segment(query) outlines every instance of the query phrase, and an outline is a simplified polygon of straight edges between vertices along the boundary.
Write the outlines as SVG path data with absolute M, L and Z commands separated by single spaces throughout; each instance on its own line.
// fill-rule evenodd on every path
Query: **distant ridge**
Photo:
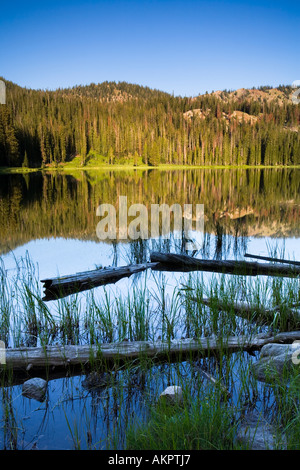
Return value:
M 6 80 L 7 105 L 0 107 L 0 167 L 26 167 L 43 168 L 68 164 L 77 167 L 112 165 L 148 166 L 167 165 L 202 166 L 221 165 L 251 165 L 300 165 L 300 106 L 291 101 L 292 87 L 281 85 L 276 88 L 265 86 L 249 89 L 215 91 L 192 97 L 174 96 L 162 91 L 126 82 L 108 82 L 57 89 L 53 91 L 26 89 Z

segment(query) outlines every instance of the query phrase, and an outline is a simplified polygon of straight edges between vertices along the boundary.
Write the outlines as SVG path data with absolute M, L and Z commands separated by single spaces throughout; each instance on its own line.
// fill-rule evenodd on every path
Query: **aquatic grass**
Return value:
M 1 284 L 0 307 L 2 314 L 2 323 L 6 330 L 6 345 L 17 346 L 26 344 L 31 345 L 46 344 L 50 339 L 50 333 L 55 325 L 55 321 L 50 311 L 41 298 L 41 290 L 38 279 L 38 274 L 35 267 L 27 255 L 19 260 L 17 260 L 13 275 L 9 275 L 3 264 L 1 270 Z
M 230 286 L 226 291 L 223 278 L 212 276 L 210 280 L 210 286 L 209 290 L 204 288 L 203 274 L 195 279 L 191 276 L 187 284 L 182 287 L 181 292 L 184 299 L 184 303 L 186 315 L 186 337 L 193 337 L 217 335 L 226 337 L 238 330 L 239 325 L 234 311 L 232 308 L 233 297 Z M 203 298 L 209 298 L 210 302 L 209 306 L 203 304 Z M 224 309 L 219 309 L 219 300 L 224 305 Z
M 150 324 L 151 316 L 149 306 L 150 301 L 146 286 L 138 287 L 133 286 L 132 291 L 125 299 L 121 296 L 116 299 L 114 314 L 116 318 L 118 337 L 119 341 L 125 340 L 134 341 L 144 341 L 148 339 L 150 334 Z
M 60 335 L 64 344 L 79 344 L 80 325 L 81 309 L 81 304 L 79 300 L 78 294 L 74 294 L 68 298 L 59 299 L 57 303 L 57 309 Z
M 1 285 L 0 294 L 0 309 L 1 313 L 0 318 L 0 339 L 7 345 L 9 341 L 10 325 L 10 321 L 12 308 L 11 303 L 13 294 L 9 288 L 7 281 L 7 276 L 4 264 L 1 258 L 0 261 L 0 281 Z
M 116 448 L 137 446 L 155 448 L 155 439 L 160 439 L 160 448 L 185 449 L 216 448 L 229 449 L 235 446 L 233 438 L 238 421 L 245 409 L 262 404 L 261 392 L 265 394 L 264 409 L 270 404 L 271 398 L 264 387 L 259 386 L 251 373 L 251 363 L 257 358 L 242 351 L 232 354 L 225 351 L 228 336 L 246 334 L 250 336 L 260 331 L 280 330 L 285 323 L 274 317 L 272 322 L 259 326 L 254 323 L 255 318 L 239 318 L 231 307 L 233 301 L 245 299 L 259 306 L 266 304 L 270 306 L 280 299 L 282 305 L 290 306 L 299 299 L 299 279 L 281 279 L 274 283 L 271 279 L 252 279 L 246 281 L 244 277 L 209 276 L 197 273 L 183 275 L 174 290 L 162 273 L 154 273 L 150 284 L 148 278 L 136 280 L 129 293 L 121 294 L 108 287 L 70 296 L 48 305 L 42 301 L 35 271 L 22 273 L 23 268 L 32 269 L 27 260 L 17 270 L 12 283 L 3 267 L 1 272 L 2 288 L 0 295 L 0 306 L 5 313 L 0 326 L 11 339 L 11 345 L 29 344 L 32 339 L 38 344 L 99 344 L 105 342 L 162 340 L 169 341 L 183 337 L 198 337 L 216 335 L 220 340 L 221 348 L 219 353 L 205 358 L 190 356 L 176 364 L 167 359 L 162 365 L 142 355 L 137 360 L 117 363 L 112 367 L 100 360 L 90 364 L 92 371 L 109 375 L 107 383 L 97 391 L 89 390 L 87 395 L 82 395 L 82 400 L 87 400 L 91 393 L 107 423 L 106 437 L 98 437 L 93 425 L 94 418 L 87 414 L 88 401 L 84 401 L 83 416 L 74 423 L 69 410 L 65 411 L 74 448 Z M 291 436 L 291 447 L 296 448 L 299 404 L 296 398 L 296 391 L 288 400 L 283 387 L 276 390 L 282 422 Z M 178 413 L 166 418 L 156 406 L 157 397 L 165 385 L 178 384 L 184 389 L 184 405 Z M 19 447 L 17 432 L 19 423 L 16 417 L 16 422 L 10 420 L 11 434 L 7 430 L 6 438 L 12 446 Z M 212 307 L 203 306 L 201 299 L 211 295 Z M 227 305 L 223 312 L 217 306 L 218 299 Z M 230 394 L 224 393 L 224 386 Z M 210 381 L 209 374 L 215 379 Z
M 65 418 L 71 437 L 73 442 L 73 446 L 74 450 L 81 450 L 81 443 L 80 434 L 77 423 L 76 418 L 73 418 L 73 422 L 71 424 L 70 422 L 67 414 L 64 409 L 64 412 Z
M 272 381 L 264 386 L 263 395 L 264 412 L 275 429 L 277 444 L 288 450 L 299 450 L 300 426 L 300 372 L 297 366 L 293 368 L 284 368 L 281 374 L 276 374 L 272 375 Z
M 107 289 L 104 289 L 104 299 L 101 303 L 97 304 L 93 303 L 92 307 L 94 310 L 95 328 L 99 331 L 100 337 L 98 338 L 98 342 L 100 339 L 104 342 L 113 342 L 115 337 L 115 324 L 112 311 L 112 303 Z
M 160 324 L 158 328 L 156 337 L 164 341 L 169 341 L 178 337 L 181 337 L 183 333 L 182 306 L 183 303 L 181 295 L 180 289 L 175 286 L 170 293 L 165 277 L 161 272 L 158 276 L 154 275 L 154 287 L 151 291 L 151 297 L 153 300 L 153 310 L 159 320 Z
M 99 329 L 97 325 L 97 315 L 98 307 L 97 302 L 94 295 L 94 291 L 92 290 L 86 293 L 86 305 L 83 311 L 82 327 L 83 331 L 82 337 L 82 341 L 86 343 L 93 344 L 97 344 L 99 339 L 100 335 Z
M 205 395 L 200 394 L 197 398 L 191 396 L 187 388 L 184 389 L 183 402 L 179 404 L 171 404 L 164 400 L 160 400 L 155 404 L 150 407 L 148 420 L 140 423 L 132 423 L 127 432 L 126 445 L 126 450 L 224 450 L 233 448 L 234 428 L 232 424 L 233 416 L 231 408 L 222 406 L 220 395 L 217 390 L 209 387 L 205 391 Z
M 267 329 L 277 331 L 288 331 L 299 328 L 300 316 L 292 311 L 299 302 L 300 278 L 282 278 L 256 277 L 247 279 L 243 276 L 233 276 L 217 275 L 210 277 L 209 287 L 198 291 L 199 281 L 193 281 L 186 291 L 186 300 L 192 297 L 199 310 L 203 311 L 202 299 L 205 297 L 210 299 L 210 307 L 205 309 L 208 319 L 206 327 L 213 334 L 226 334 L 226 330 L 238 333 L 250 335 Z M 253 312 L 236 312 L 233 307 L 235 302 L 244 302 L 253 308 Z M 221 311 L 217 306 L 221 303 L 224 307 Z
M 21 337 L 28 331 L 28 340 L 36 344 L 46 344 L 60 337 L 65 342 L 77 344 L 86 341 L 92 343 L 121 341 L 125 339 L 131 340 L 146 340 L 158 338 L 168 340 L 183 336 L 190 337 L 208 336 L 214 334 L 226 336 L 231 333 L 239 334 L 253 332 L 255 316 L 239 320 L 232 308 L 232 303 L 246 298 L 249 303 L 257 306 L 258 310 L 264 305 L 272 306 L 280 300 L 282 307 L 280 314 L 274 314 L 272 328 L 282 330 L 288 325 L 292 329 L 290 316 L 287 315 L 290 306 L 299 300 L 299 279 L 275 279 L 261 280 L 257 278 L 247 280 L 242 276 L 211 276 L 208 285 L 202 274 L 189 275 L 187 283 L 179 288 L 168 286 L 162 273 L 153 273 L 154 287 L 148 286 L 146 276 L 143 286 L 136 282 L 128 295 L 110 296 L 109 289 L 101 288 L 102 295 L 98 298 L 91 290 L 84 295 L 76 294 L 59 300 L 49 308 L 41 299 L 40 289 L 33 267 L 26 258 L 22 267 L 19 263 L 16 280 L 9 284 L 4 268 L 1 269 L 2 285 L 0 299 L 2 312 L 1 323 L 4 336 L 8 338 L 8 331 L 14 335 L 14 345 L 21 344 Z M 201 305 L 202 296 L 211 297 L 211 308 Z M 227 306 L 224 312 L 217 308 L 218 300 L 222 300 Z M 22 275 L 25 267 L 26 275 Z
M 56 323 L 48 308 L 42 300 L 39 293 L 34 293 L 30 284 L 23 283 L 19 290 L 20 314 L 23 319 L 22 321 L 25 325 L 25 333 L 28 345 L 35 346 L 39 344 L 44 345 L 49 343 L 54 332 Z
M 289 385 L 284 391 L 281 387 L 281 399 L 284 400 L 284 405 L 281 406 L 281 428 L 284 433 L 287 437 L 287 450 L 299 450 L 300 434 L 300 375 L 298 370 L 289 379 Z M 277 400 L 278 402 L 278 395 Z
M 0 428 L 3 432 L 3 436 L 0 440 L 2 440 L 2 448 L 5 450 L 14 450 L 18 449 L 19 441 L 19 436 L 22 431 L 22 423 L 19 422 L 14 408 L 14 403 L 13 388 L 9 386 L 3 384 L 1 388 L 1 406 L 2 404 L 1 413 Z
M 151 314 L 149 306 L 150 302 L 149 294 L 148 293 L 145 284 L 141 290 L 135 287 L 134 286 L 132 294 L 128 298 L 128 303 L 129 319 L 132 321 L 128 321 L 130 328 L 130 339 L 138 341 L 144 341 L 149 339 L 150 331 Z M 131 327 L 133 322 L 134 328 Z

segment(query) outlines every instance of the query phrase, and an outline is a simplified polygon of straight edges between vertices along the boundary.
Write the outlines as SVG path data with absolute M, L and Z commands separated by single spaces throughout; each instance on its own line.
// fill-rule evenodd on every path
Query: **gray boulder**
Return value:
M 22 395 L 28 398 L 34 399 L 41 402 L 45 399 L 45 396 L 47 388 L 47 383 L 44 379 L 40 378 L 33 378 L 24 382 L 22 388 Z
M 260 416 L 257 412 L 249 412 L 244 419 L 238 432 L 237 439 L 244 446 L 249 450 L 285 450 L 287 445 L 285 435 L 278 435 L 274 426 L 267 422 L 264 417 Z
M 181 404 L 183 400 L 183 395 L 182 388 L 179 386 L 168 386 L 160 395 L 160 400 L 165 400 L 170 404 Z
M 282 376 L 284 372 L 292 369 L 300 363 L 300 345 L 298 341 L 293 342 L 295 343 L 289 344 L 269 343 L 262 347 L 259 360 L 253 364 L 252 371 L 257 380 L 267 382 L 271 382 Z

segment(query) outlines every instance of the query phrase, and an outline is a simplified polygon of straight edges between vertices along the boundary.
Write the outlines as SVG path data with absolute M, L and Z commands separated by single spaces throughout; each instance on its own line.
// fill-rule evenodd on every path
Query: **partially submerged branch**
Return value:
M 300 303 L 296 303 L 289 307 L 283 306 L 275 306 L 271 308 L 266 308 L 262 306 L 258 306 L 252 305 L 246 302 L 231 302 L 229 303 L 225 301 L 220 299 L 208 298 L 201 298 L 191 297 L 189 298 L 195 302 L 199 302 L 209 307 L 217 309 L 221 311 L 232 311 L 239 316 L 260 323 L 272 322 L 276 313 L 281 312 L 284 314 L 285 318 L 290 320 L 294 322 L 296 321 L 300 322 L 300 314 L 293 309 L 293 307 L 298 307 Z
M 259 255 L 255 255 L 246 253 L 244 256 L 247 258 L 258 259 L 268 261 L 270 261 L 274 263 L 279 263 L 288 264 L 296 266 L 300 266 L 300 262 L 298 261 L 289 260 L 278 258 L 263 256 Z
M 205 271 L 219 273 L 241 275 L 255 276 L 259 275 L 291 277 L 298 276 L 300 273 L 300 266 L 287 266 L 280 264 L 262 263 L 233 260 L 207 260 L 199 259 L 183 254 L 169 254 L 154 252 L 150 256 L 151 262 L 160 263 L 152 269 L 156 270 L 180 272 L 199 271 Z
M 46 301 L 58 299 L 74 293 L 81 292 L 99 286 L 114 283 L 125 277 L 129 277 L 133 274 L 141 272 L 149 268 L 156 266 L 156 263 L 146 263 L 141 264 L 117 267 L 110 267 L 83 272 L 72 275 L 69 275 L 51 279 L 45 279 L 40 281 L 44 284 L 44 293 L 45 295 L 42 300 Z
M 44 285 L 45 295 L 42 300 L 46 301 L 53 300 L 86 290 L 99 286 L 114 283 L 123 278 L 150 268 L 156 271 L 191 272 L 192 271 L 205 271 L 219 273 L 240 275 L 255 276 L 260 275 L 275 276 L 292 277 L 300 275 L 300 266 L 287 266 L 280 264 L 264 264 L 255 262 L 251 262 L 231 260 L 202 260 L 183 254 L 168 254 L 153 252 L 150 256 L 151 262 L 141 264 L 117 267 L 109 267 L 60 277 L 41 280 Z

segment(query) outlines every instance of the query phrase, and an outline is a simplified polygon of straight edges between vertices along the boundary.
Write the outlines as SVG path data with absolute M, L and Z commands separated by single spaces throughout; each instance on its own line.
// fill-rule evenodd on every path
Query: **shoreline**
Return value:
M 60 172 L 87 171 L 142 171 L 157 170 L 161 171 L 180 170 L 192 170 L 227 169 L 300 169 L 300 165 L 202 165 L 204 166 L 196 165 L 171 165 L 167 164 L 165 165 L 150 166 L 148 165 L 113 165 L 83 166 L 71 166 L 66 165 L 41 167 L 36 168 L 22 167 L 0 167 L 0 174 L 12 174 L 16 173 L 20 174 L 24 174 L 36 172 L 47 172 L 51 171 Z

